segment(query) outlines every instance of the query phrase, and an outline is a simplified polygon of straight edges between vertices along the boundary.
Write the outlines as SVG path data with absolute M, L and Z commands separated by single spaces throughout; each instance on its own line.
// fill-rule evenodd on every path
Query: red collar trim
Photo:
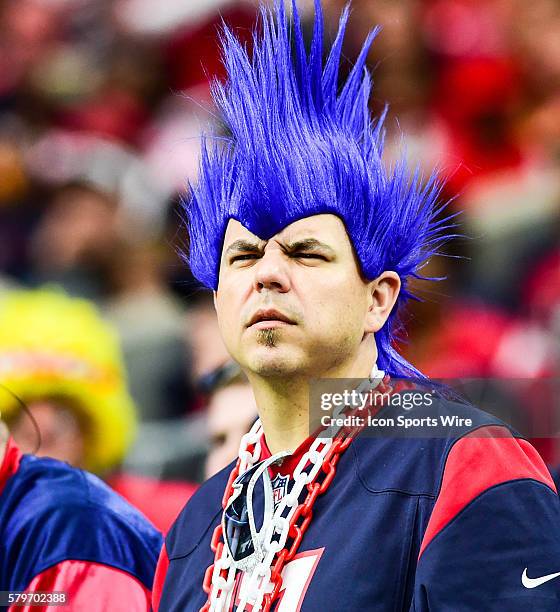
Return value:
M 3 461 L 0 467 L 0 495 L 1 495 L 6 484 L 10 477 L 12 477 L 19 469 L 22 453 L 11 437 L 8 440 Z
M 310 436 L 303 441 L 290 456 L 287 456 L 280 465 L 276 464 L 269 468 L 272 478 L 279 474 L 285 475 L 288 474 L 292 474 L 304 453 L 309 449 L 315 437 Z M 267 459 L 273 455 L 267 445 L 264 433 L 263 432 L 261 439 L 261 453 L 260 460 Z

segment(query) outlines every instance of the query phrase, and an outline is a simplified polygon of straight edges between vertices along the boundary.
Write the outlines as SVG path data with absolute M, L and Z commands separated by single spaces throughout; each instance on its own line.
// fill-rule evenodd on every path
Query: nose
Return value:
M 287 262 L 284 261 L 284 256 L 277 250 L 272 250 L 264 253 L 262 257 L 258 260 L 254 268 L 254 287 L 257 292 L 261 292 L 264 290 L 270 290 L 282 293 L 289 291 L 290 287 L 290 282 Z

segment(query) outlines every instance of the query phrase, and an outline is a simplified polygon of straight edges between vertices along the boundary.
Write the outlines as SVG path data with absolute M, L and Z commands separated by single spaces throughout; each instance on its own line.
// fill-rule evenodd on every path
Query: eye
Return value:
M 237 261 L 245 261 L 254 259 L 258 259 L 258 255 L 253 253 L 249 253 L 247 254 L 242 254 L 234 256 L 230 259 L 230 263 L 233 263 Z
M 315 253 L 311 253 L 297 252 L 293 254 L 292 253 L 292 257 L 300 259 L 316 259 L 320 260 L 327 261 L 327 258 L 325 256 Z

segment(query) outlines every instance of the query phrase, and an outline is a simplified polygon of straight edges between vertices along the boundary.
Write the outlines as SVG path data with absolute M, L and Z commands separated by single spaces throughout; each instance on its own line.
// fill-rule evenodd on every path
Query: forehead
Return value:
M 338 248 L 350 247 L 350 242 L 343 222 L 338 216 L 331 214 L 322 214 L 308 217 L 298 220 L 288 225 L 275 235 L 270 238 L 268 242 L 290 243 L 305 238 L 315 238 L 327 244 L 333 248 Z M 225 233 L 224 248 L 236 240 L 243 239 L 250 239 L 257 241 L 262 240 L 235 219 L 230 219 Z

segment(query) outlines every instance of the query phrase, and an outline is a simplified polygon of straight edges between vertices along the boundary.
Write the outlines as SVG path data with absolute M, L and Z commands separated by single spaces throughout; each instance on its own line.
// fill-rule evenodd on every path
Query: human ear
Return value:
M 392 271 L 385 271 L 380 275 L 369 283 L 369 303 L 365 321 L 364 333 L 373 333 L 379 331 L 383 326 L 387 320 L 397 300 L 401 285 L 400 278 L 396 272 Z

